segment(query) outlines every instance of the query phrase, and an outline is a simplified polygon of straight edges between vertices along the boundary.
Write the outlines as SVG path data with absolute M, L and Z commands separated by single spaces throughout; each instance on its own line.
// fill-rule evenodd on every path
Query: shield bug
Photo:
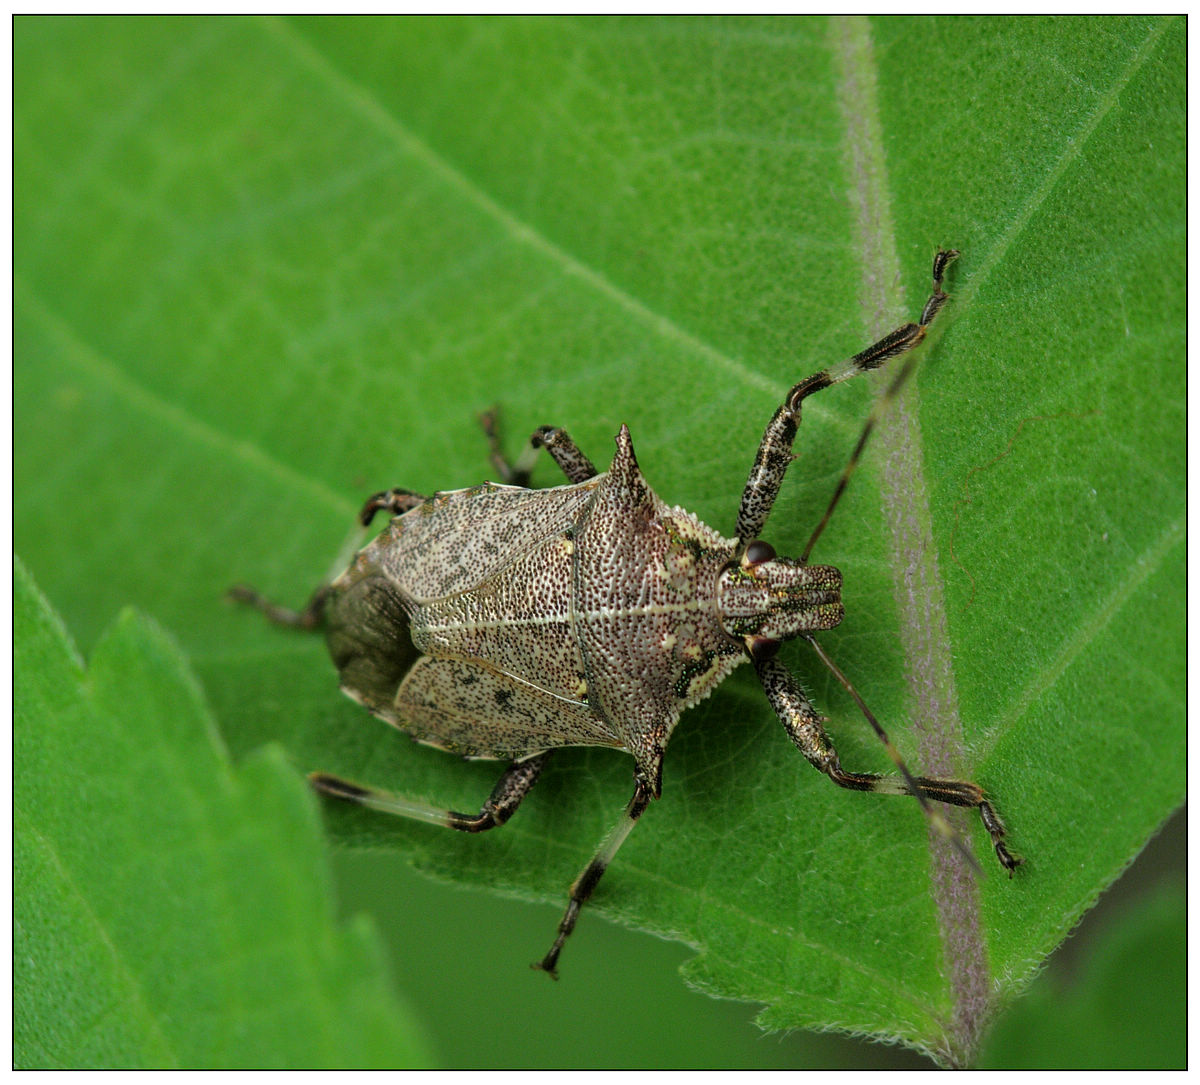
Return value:
M 373 495 L 360 513 L 364 527 L 382 510 L 390 522 L 335 581 L 318 589 L 303 612 L 273 606 L 248 587 L 232 591 L 280 624 L 323 630 L 345 693 L 417 740 L 466 757 L 508 761 L 509 765 L 476 815 L 445 810 L 322 773 L 309 777 L 316 790 L 369 808 L 469 832 L 489 830 L 510 818 L 556 748 L 605 745 L 627 751 L 635 761 L 635 789 L 624 813 L 570 888 L 569 902 L 550 951 L 535 966 L 552 974 L 581 908 L 648 804 L 660 795 L 664 750 L 682 712 L 708 695 L 736 666 L 749 661 L 789 737 L 808 761 L 843 789 L 915 796 L 932 822 L 975 863 L 934 803 L 977 808 L 1000 863 L 1012 874 L 1019 862 L 1006 848 L 1004 827 L 978 784 L 912 775 L 863 700 L 814 638 L 843 620 L 840 571 L 808 560 L 868 440 L 876 415 L 871 415 L 825 513 L 799 560 L 780 556 L 760 537 L 788 468 L 805 398 L 912 350 L 947 300 L 942 276 L 958 252 L 947 249 L 933 259 L 933 289 L 917 323 L 906 323 L 850 359 L 796 383 L 768 423 L 742 495 L 733 538 L 727 538 L 655 494 L 639 470 L 628 428 L 621 426 L 611 467 L 601 475 L 561 428 L 541 427 L 517 466 L 503 459 L 491 415 L 483 418 L 495 465 L 504 481 L 424 497 L 399 488 Z M 900 775 L 893 777 L 844 770 L 816 709 L 775 654 L 782 640 L 805 639 L 854 699 L 883 742 Z M 543 490 L 526 488 L 536 449 L 547 449 L 570 484 Z M 893 398 L 914 365 L 909 356 L 882 400 Z

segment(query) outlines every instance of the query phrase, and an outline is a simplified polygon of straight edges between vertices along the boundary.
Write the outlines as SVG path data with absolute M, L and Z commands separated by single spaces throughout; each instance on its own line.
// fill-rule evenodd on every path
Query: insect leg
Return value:
M 311 786 L 317 791 L 379 811 L 467 832 L 481 832 L 503 824 L 509 819 L 537 780 L 548 754 L 542 754 L 523 761 L 513 763 L 500 779 L 476 816 L 442 809 L 384 791 L 359 785 L 325 773 L 313 773 L 308 778 Z
M 800 421 L 802 400 L 818 391 L 862 373 L 879 367 L 891 358 L 909 351 L 923 339 L 929 325 L 948 299 L 941 286 L 947 266 L 960 254 L 955 250 L 938 251 L 933 264 L 933 290 L 923 309 L 919 322 L 902 325 L 865 350 L 839 364 L 802 380 L 791 389 L 767 426 L 743 492 L 736 528 L 740 549 L 759 537 L 773 507 L 788 467 L 793 458 L 791 450 Z M 825 517 L 801 559 L 807 561 L 808 553 L 841 495 L 874 426 L 875 416 L 873 412 L 845 471 Z M 911 368 L 911 363 L 905 366 L 884 397 L 886 402 L 896 394 Z
M 587 901 L 616 853 L 631 831 L 653 796 L 650 782 L 639 775 L 636 779 L 635 790 L 622 819 L 607 835 L 595 855 L 571 886 L 569 903 L 557 930 L 556 938 L 550 950 L 540 962 L 535 962 L 532 967 L 545 971 L 557 980 L 557 962 L 566 939 L 572 932 L 583 904 Z
M 359 515 L 359 519 L 364 527 L 369 527 L 377 512 L 386 511 L 392 516 L 398 516 L 421 504 L 425 500 L 424 496 L 402 488 L 394 488 L 390 490 L 377 493 L 368 498 Z
M 511 463 L 504 454 L 499 440 L 498 427 L 499 407 L 495 406 L 480 415 L 478 419 L 489 445 L 489 459 L 497 471 L 502 482 L 514 486 L 528 487 L 532 470 L 537 458 L 536 449 L 527 448 L 516 463 Z
M 327 583 L 316 589 L 304 609 L 298 611 L 272 603 L 250 585 L 238 584 L 228 589 L 227 597 L 259 609 L 274 624 L 306 630 L 317 630 L 324 622 L 324 606 L 330 587 Z M 396 488 L 374 494 L 368 499 L 358 517 L 363 527 L 369 527 L 377 511 L 386 510 L 393 516 L 399 515 L 422 503 L 426 498 L 407 490 Z
M 329 591 L 329 585 L 323 585 L 316 590 L 303 610 L 298 611 L 272 603 L 249 585 L 239 584 L 230 588 L 227 593 L 228 597 L 251 606 L 259 610 L 274 624 L 305 630 L 316 630 L 322 625 L 324 617 L 324 604 Z
M 515 464 L 510 464 L 501 449 L 497 429 L 498 408 L 493 408 L 480 416 L 479 420 L 489 443 L 490 459 L 505 483 L 528 487 L 538 448 L 546 448 L 572 484 L 582 482 L 594 476 L 597 472 L 593 464 L 578 448 L 565 430 L 551 426 L 542 426 L 532 435 L 529 447 Z
M 911 794 L 918 798 L 935 828 L 954 842 L 973 865 L 975 861 L 942 815 L 929 805 L 930 800 L 951 805 L 978 809 L 983 823 L 991 838 L 998 859 L 1011 876 L 1021 861 L 1010 853 L 1004 843 L 1005 828 L 980 787 L 970 782 L 913 776 L 879 724 L 856 695 L 856 699 L 886 746 L 901 775 L 896 777 L 846 771 L 824 729 L 823 721 L 788 670 L 776 659 L 753 661 L 765 692 L 792 741 L 809 762 L 842 788 L 886 794 Z M 834 670 L 835 675 L 844 681 L 840 671 Z
M 564 429 L 552 426 L 542 426 L 531 436 L 531 443 L 534 448 L 545 448 L 550 454 L 571 483 L 575 484 L 583 482 L 595 476 L 597 472 L 593 464 L 580 450 Z

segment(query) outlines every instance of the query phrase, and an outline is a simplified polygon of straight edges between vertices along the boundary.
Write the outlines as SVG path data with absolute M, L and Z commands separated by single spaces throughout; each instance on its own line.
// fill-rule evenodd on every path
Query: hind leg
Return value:
M 309 631 L 319 629 L 323 622 L 324 604 L 329 591 L 329 585 L 322 585 L 313 593 L 304 609 L 298 611 L 272 603 L 253 588 L 244 584 L 239 584 L 230 588 L 227 593 L 227 597 L 251 606 L 260 611 L 274 624 Z
M 362 786 L 326 773 L 312 773 L 308 778 L 311 786 L 319 792 L 375 810 L 466 832 L 482 832 L 503 824 L 509 819 L 536 782 L 548 755 L 542 754 L 510 765 L 476 816 L 443 809 L 382 790 Z

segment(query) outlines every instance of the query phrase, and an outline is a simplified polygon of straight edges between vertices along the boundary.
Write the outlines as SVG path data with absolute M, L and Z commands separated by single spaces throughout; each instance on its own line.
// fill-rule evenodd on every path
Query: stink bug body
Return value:
M 734 538 L 725 538 L 682 509 L 669 507 L 650 488 L 639 469 L 629 431 L 622 425 L 612 466 L 600 475 L 562 429 L 543 427 L 532 436 L 533 449 L 546 448 L 570 484 L 546 490 L 527 489 L 529 462 L 513 468 L 501 456 L 490 416 L 484 416 L 495 464 L 506 482 L 422 497 L 401 489 L 376 494 L 363 507 L 364 526 L 381 510 L 392 515 L 386 529 L 299 613 L 275 607 L 246 587 L 233 592 L 282 624 L 323 629 L 345 693 L 418 740 L 467 757 L 506 760 L 509 766 L 477 815 L 450 812 L 321 773 L 309 777 L 319 791 L 380 810 L 473 833 L 505 823 L 529 791 L 553 749 L 565 746 L 611 746 L 633 755 L 636 787 L 623 816 L 575 881 L 552 948 L 536 966 L 554 974 L 564 941 L 608 864 L 651 800 L 660 795 L 663 754 L 681 712 L 709 694 L 738 664 L 750 662 L 789 737 L 811 763 L 844 789 L 916 795 L 933 823 L 963 847 L 932 802 L 977 808 L 1001 863 L 1011 873 L 1019 862 L 1004 845 L 1004 828 L 980 787 L 969 782 L 912 776 L 857 693 L 813 638 L 842 621 L 841 575 L 835 567 L 809 564 L 808 556 L 837 502 L 871 430 L 870 419 L 825 515 L 800 559 L 781 558 L 760 536 L 785 476 L 805 397 L 905 353 L 919 342 L 946 300 L 942 274 L 958 252 L 949 249 L 934 257 L 933 290 L 918 322 L 904 325 L 861 353 L 794 386 L 768 425 L 742 495 Z M 813 705 L 774 654 L 782 640 L 804 637 L 855 698 L 888 749 L 901 775 L 890 778 L 844 770 Z M 885 398 L 893 396 L 912 367 L 909 358 Z

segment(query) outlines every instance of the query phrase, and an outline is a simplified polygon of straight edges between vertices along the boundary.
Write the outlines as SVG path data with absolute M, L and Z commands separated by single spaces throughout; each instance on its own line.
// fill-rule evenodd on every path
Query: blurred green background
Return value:
M 588 918 L 572 951 L 571 968 L 556 985 L 529 982 L 524 972 L 559 919 L 557 906 L 534 906 L 428 881 L 393 854 L 345 851 L 334 854 L 343 911 L 367 908 L 378 923 L 403 986 L 444 1067 L 921 1068 L 932 1064 L 914 1052 L 844 1036 L 808 1032 L 766 1033 L 752 1023 L 754 1006 L 710 999 L 679 984 L 677 969 L 690 956 L 686 948 Z M 998 1019 L 979 1063 L 992 1068 L 1179 1068 L 1186 1065 L 1186 816 L 1178 814 L 1052 958 L 1027 995 Z M 509 979 L 501 992 L 479 990 L 479 974 Z
M 993 874 L 979 885 L 995 999 L 1007 1001 L 1184 796 L 1184 21 L 1132 20 L 17 20 L 15 27 L 15 537 L 17 550 L 86 657 L 130 603 L 162 623 L 204 685 L 193 723 L 220 738 L 214 781 L 266 742 L 280 743 L 296 768 L 327 767 L 466 807 L 490 786 L 492 771 L 415 749 L 338 697 L 320 644 L 288 638 L 218 601 L 234 578 L 296 604 L 329 566 L 364 494 L 395 483 L 425 490 L 474 482 L 486 466 L 469 414 L 500 400 L 511 448 L 538 423 L 563 423 L 599 462 L 617 423 L 628 420 L 655 488 L 726 530 L 761 427 L 792 379 L 862 344 L 878 235 L 899 261 L 882 294 L 919 297 L 937 244 L 961 246 L 944 335 L 918 373 L 924 463 L 943 578 L 971 771 L 998 794 L 1030 865 L 1013 885 Z M 515 821 L 484 842 L 321 812 L 333 836 L 377 846 L 333 855 L 338 911 L 374 915 L 385 949 L 354 927 L 366 975 L 384 967 L 443 1066 L 704 1066 L 927 1065 L 902 1049 L 798 1031 L 766 1036 L 749 1022 L 759 1007 L 690 993 L 677 969 L 712 988 L 769 995 L 777 1021 L 841 1022 L 931 1045 L 949 1002 L 918 814 L 899 803 L 868 807 L 809 778 L 744 675 L 684 721 L 667 761 L 671 793 L 621 854 L 625 869 L 583 919 L 559 985 L 527 971 L 558 922 L 564 885 L 626 796 L 627 766 L 597 754 L 564 757 Z M 1177 814 L 983 1047 L 984 1065 L 1182 1065 L 1184 1050 L 1184 818 Z M 866 463 L 823 544 L 855 585 L 856 611 L 829 641 L 846 670 L 869 678 L 871 705 L 905 734 L 902 672 L 875 461 Z M 60 923 L 30 866 L 17 863 L 18 1064 L 75 1064 L 91 1018 L 33 993 L 40 961 Z M 770 529 L 780 551 L 798 550 L 863 420 L 871 389 L 858 380 L 806 413 L 804 446 Z M 67 837 L 79 805 L 97 842 L 122 808 L 106 758 L 101 712 L 69 768 L 17 758 L 17 809 L 57 788 L 58 822 L 21 819 L 22 845 Z M 294 874 L 321 869 L 315 808 L 295 789 L 289 820 L 254 826 L 293 833 Z M 180 901 L 135 884 L 131 941 L 170 937 Z M 45 754 L 74 736 L 44 688 L 22 699 L 17 752 L 46 713 Z M 191 1038 L 191 1061 L 244 1065 L 248 1048 Z M 810 668 L 802 673 L 831 717 L 852 720 L 852 705 Z M 839 723 L 843 760 L 878 766 L 874 742 Z M 789 937 L 796 929 L 828 932 L 854 970 Z M 139 862 L 152 872 L 157 825 L 142 819 Z M 477 893 L 413 874 L 409 862 L 493 891 Z M 866 924 L 855 910 L 885 883 L 892 891 Z M 668 942 L 604 922 L 605 913 L 677 939 Z M 375 992 L 363 1020 L 399 1011 Z M 145 674 L 118 674 L 135 698 Z

